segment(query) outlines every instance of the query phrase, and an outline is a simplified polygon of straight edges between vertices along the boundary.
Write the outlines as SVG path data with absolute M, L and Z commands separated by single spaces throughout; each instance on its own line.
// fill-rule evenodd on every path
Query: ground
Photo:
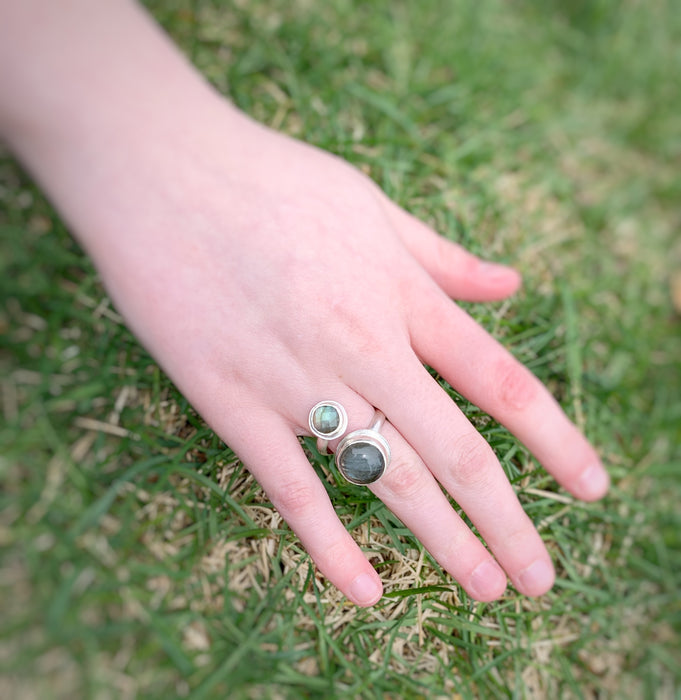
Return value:
M 554 557 L 560 577 L 552 593 L 532 601 L 510 589 L 498 603 L 477 604 L 437 567 L 401 523 L 365 490 L 338 481 L 331 462 L 304 443 L 341 516 L 383 577 L 387 595 L 374 609 L 354 609 L 325 581 L 234 454 L 207 428 L 126 330 L 86 258 L 30 180 L 7 154 L 0 162 L 0 445 L 0 612 L 0 693 L 5 697 L 463 698 L 676 697 L 680 691 L 681 483 L 681 344 L 679 204 L 681 200 L 680 44 L 681 10 L 673 2 L 403 2 L 195 0 L 192 4 L 155 0 L 147 5 L 211 82 L 261 121 L 341 155 L 373 177 L 389 195 L 444 234 L 487 256 L 515 264 L 524 274 L 524 291 L 508 303 L 467 308 L 540 377 L 599 448 L 613 476 L 613 491 L 603 503 L 583 505 L 559 489 L 511 436 L 460 397 L 452 394 L 492 445 Z

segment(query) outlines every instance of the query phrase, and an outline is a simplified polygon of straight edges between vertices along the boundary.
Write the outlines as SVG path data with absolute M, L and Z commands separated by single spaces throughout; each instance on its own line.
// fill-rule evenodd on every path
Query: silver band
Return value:
M 386 420 L 385 415 L 379 409 L 375 409 L 374 417 L 374 421 L 370 427 L 369 426 L 369 430 L 379 433 Z

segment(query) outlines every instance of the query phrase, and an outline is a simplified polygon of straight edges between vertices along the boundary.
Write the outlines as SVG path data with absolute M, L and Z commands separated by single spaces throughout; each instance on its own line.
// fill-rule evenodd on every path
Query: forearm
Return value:
M 231 111 L 140 7 L 130 0 L 26 0 L 0 0 L 0 136 L 42 185 L 78 233 L 99 228 L 86 222 L 88 198 L 96 193 L 101 205 L 101 194 L 115 184 L 120 191 L 133 167 L 138 172 L 141 163 L 148 162 L 151 178 L 166 157 L 169 143 L 178 149 L 192 149 L 192 142 L 202 140 L 201 130 L 194 125 L 209 118 L 218 107 L 221 121 Z
M 87 134 L 91 125 L 109 129 L 113 134 L 123 128 L 137 125 L 138 118 L 146 115 L 156 118 L 159 111 L 192 106 L 191 96 L 203 97 L 210 89 L 143 9 L 131 0 L 25 0 L 17 1 L 0 0 L 0 134 L 18 147 L 33 150 L 26 141 L 46 133 L 53 135 Z

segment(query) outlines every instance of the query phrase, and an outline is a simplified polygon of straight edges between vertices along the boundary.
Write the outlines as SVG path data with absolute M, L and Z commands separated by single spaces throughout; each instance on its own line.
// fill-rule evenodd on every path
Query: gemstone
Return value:
M 338 409 L 330 405 L 321 405 L 314 411 L 312 421 L 314 428 L 320 433 L 324 435 L 330 435 L 339 427 L 341 418 Z
M 379 448 L 370 442 L 358 441 L 344 448 L 338 459 L 338 467 L 344 477 L 353 483 L 365 485 L 375 482 L 384 472 L 386 465 L 385 457 Z

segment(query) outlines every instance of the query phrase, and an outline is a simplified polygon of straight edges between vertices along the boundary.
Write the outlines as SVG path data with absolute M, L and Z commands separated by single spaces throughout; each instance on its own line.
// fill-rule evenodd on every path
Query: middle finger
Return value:
M 430 472 L 419 457 L 394 427 L 387 422 L 380 431 L 391 446 L 392 458 L 389 468 L 381 479 L 370 486 L 372 492 L 384 502 L 418 538 L 438 562 L 477 600 L 490 601 L 499 597 L 506 587 L 506 576 L 485 547 L 454 510 Z

